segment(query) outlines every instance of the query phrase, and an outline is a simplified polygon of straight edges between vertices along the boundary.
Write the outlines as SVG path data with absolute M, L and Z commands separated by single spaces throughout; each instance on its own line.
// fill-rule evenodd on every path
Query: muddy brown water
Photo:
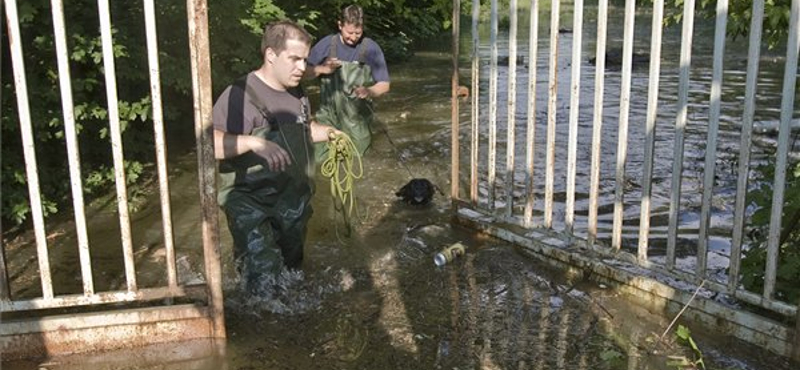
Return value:
M 239 293 L 230 257 L 230 236 L 220 219 L 224 257 L 227 338 L 223 357 L 208 341 L 162 344 L 144 348 L 2 363 L 2 369 L 194 369 L 198 370 L 305 369 L 674 369 L 669 361 L 697 359 L 689 348 L 677 342 L 673 331 L 662 336 L 672 318 L 631 304 L 614 289 L 558 270 L 520 253 L 515 247 L 452 224 L 448 195 L 450 170 L 450 104 L 449 55 L 446 51 L 419 52 L 412 62 L 392 66 L 392 92 L 378 102 L 377 111 L 392 140 L 379 131 L 365 163 L 365 177 L 357 182 L 359 217 L 350 236 L 346 236 L 338 214 L 333 211 L 326 181 L 318 178 L 314 210 L 302 272 L 283 274 L 276 290 L 268 290 L 258 298 Z M 200 279 L 201 261 L 193 154 L 172 161 L 172 198 L 180 281 Z M 795 367 L 758 349 L 722 335 L 710 334 L 689 323 L 709 369 L 789 369 Z M 141 286 L 154 285 L 164 280 L 159 209 L 144 203 L 134 217 L 134 236 Z M 100 289 L 124 285 L 118 242 L 118 224 L 111 206 L 106 206 L 91 220 L 91 241 L 103 245 L 93 257 Z M 72 247 L 75 243 L 68 223 L 52 229 L 57 293 L 80 292 L 80 274 Z M 413 177 L 428 178 L 445 191 L 426 207 L 412 207 L 397 201 L 394 192 Z M 11 254 L 16 262 L 11 267 L 19 296 L 37 296 L 37 279 L 24 275 L 35 262 L 19 248 Z M 432 257 L 441 248 L 460 241 L 467 246 L 467 254 L 438 269 Z M 461 122 L 469 122 L 465 105 Z

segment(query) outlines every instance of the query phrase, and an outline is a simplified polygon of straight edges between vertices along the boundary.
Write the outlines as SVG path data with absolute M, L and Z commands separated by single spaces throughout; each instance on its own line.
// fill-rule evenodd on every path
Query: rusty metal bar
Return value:
M 772 298 L 774 292 L 780 244 L 780 239 L 784 201 L 790 135 L 796 84 L 797 79 L 798 49 L 800 49 L 800 25 L 798 21 L 800 14 L 800 0 L 793 0 L 791 10 L 783 86 L 781 110 L 781 119 L 778 138 L 778 147 L 775 168 L 772 205 L 769 230 L 767 242 L 767 261 L 764 282 L 763 297 Z
M 73 207 L 79 254 L 83 269 L 82 274 L 85 292 L 93 292 L 92 271 L 83 193 L 79 148 L 78 144 L 71 84 L 71 77 L 69 65 L 69 52 L 67 46 L 66 33 L 63 12 L 63 2 L 59 0 L 52 0 L 51 3 L 55 42 L 58 65 L 58 73 L 64 122 L 65 137 L 67 145 L 67 153 L 69 164 L 70 179 L 73 202 Z
M 490 44 L 491 49 L 490 66 L 489 97 L 489 131 L 488 154 L 488 181 L 487 185 L 488 197 L 487 209 L 495 209 L 496 164 L 497 126 L 497 109 L 498 69 L 497 65 L 498 61 L 498 48 L 497 44 L 498 30 L 498 7 L 497 0 L 491 0 L 491 21 Z
M 53 291 L 48 252 L 38 173 L 38 169 L 35 150 L 35 142 L 33 136 L 26 77 L 16 0 L 5 1 L 6 14 L 8 25 L 8 35 L 11 52 L 12 65 L 22 141 L 31 211 L 33 221 L 36 243 L 38 264 L 42 288 L 43 299 L 53 299 Z
M 478 184 L 479 176 L 478 172 L 479 150 L 479 140 L 480 102 L 479 98 L 480 94 L 480 37 L 478 29 L 480 14 L 480 0 L 472 0 L 472 26 L 471 85 L 471 149 L 470 154 L 471 158 L 470 175 L 470 200 L 474 206 L 478 206 Z
M 699 222 L 699 228 L 696 273 L 698 282 L 706 277 L 708 245 L 708 231 L 711 213 L 711 205 L 715 180 L 715 170 L 719 124 L 720 116 L 723 67 L 723 62 L 728 12 L 728 0 L 717 0 L 716 22 L 710 102 L 709 122 L 704 169 L 703 191 L 701 198 L 701 216 Z
M 592 142 L 590 190 L 588 225 L 588 238 L 590 243 L 594 243 L 597 236 L 597 230 L 598 204 L 601 158 L 602 132 L 603 120 L 605 72 L 605 53 L 607 42 L 608 4 L 608 0 L 599 0 L 598 7 L 597 32 L 597 41 L 595 61 L 595 80 L 594 103 L 593 126 Z
M 212 336 L 218 338 L 226 337 L 224 317 L 221 258 L 219 238 L 219 227 L 215 185 L 216 168 L 213 139 L 213 128 L 211 118 L 212 98 L 207 6 L 206 0 L 187 0 L 187 15 L 189 34 L 192 76 L 195 129 L 197 146 L 199 191 L 202 210 L 202 228 L 205 269 L 209 290 L 211 317 L 214 322 Z
M 460 125 L 458 96 L 459 78 L 459 65 L 458 61 L 459 57 L 460 9 L 460 0 L 453 0 L 452 27 L 452 64 L 451 109 L 451 198 L 456 199 L 460 199 L 459 192 L 460 187 L 459 174 L 460 168 L 459 164 L 460 150 Z
M 536 91 L 538 67 L 538 48 L 539 34 L 538 30 L 539 24 L 539 0 L 531 0 L 530 9 L 529 40 L 529 67 L 528 96 L 526 138 L 526 190 L 527 198 L 524 213 L 524 227 L 533 227 L 533 209 L 535 202 L 534 164 L 535 154 L 535 136 L 537 95 Z
M 560 4 L 560 0 L 552 0 L 551 7 L 550 44 L 549 73 L 547 137 L 545 180 L 544 226 L 547 228 L 552 228 L 555 160 L 556 130 L 557 116 L 558 69 L 559 10 Z
M 614 213 L 612 236 L 612 248 L 620 250 L 622 242 L 622 227 L 624 219 L 624 200 L 625 166 L 628 147 L 627 143 L 628 135 L 630 100 L 632 61 L 636 0 L 626 0 L 624 22 L 622 75 L 620 93 L 620 100 L 618 132 L 618 142 L 615 177 L 616 181 L 615 188 Z
M 742 244 L 745 229 L 744 225 L 746 201 L 750 163 L 752 130 L 755 111 L 755 96 L 759 70 L 760 49 L 761 47 L 765 4 L 764 0 L 754 0 L 753 4 L 750 31 L 746 87 L 742 125 L 738 171 L 737 188 L 734 213 L 733 229 L 728 276 L 728 291 L 733 293 L 739 286 L 739 273 L 741 264 Z
M 688 0 L 684 3 L 681 49 L 679 71 L 678 97 L 674 139 L 673 163 L 671 181 L 671 186 L 666 259 L 666 267 L 669 271 L 674 268 L 678 227 L 678 218 L 680 207 L 685 135 L 688 105 L 689 75 L 691 63 L 691 51 L 694 27 L 695 0 Z
M 160 72 L 158 56 L 157 31 L 154 4 L 154 0 L 144 0 L 144 7 L 149 68 L 150 76 L 151 98 L 153 106 L 153 123 L 157 165 L 158 171 L 164 245 L 166 253 L 167 281 L 170 287 L 177 288 L 177 276 L 175 262 L 175 252 L 172 222 L 167 164 L 166 145 L 164 127 L 160 81 Z
M 650 67 L 649 79 L 647 113 L 645 125 L 646 129 L 642 185 L 642 199 L 641 203 L 638 248 L 638 260 L 641 264 L 647 260 L 648 252 L 650 221 L 650 198 L 652 189 L 652 181 L 655 138 L 660 70 L 660 60 L 662 36 L 663 12 L 664 0 L 654 0 L 653 7 Z
M 168 287 L 150 288 L 140 289 L 134 292 L 127 291 L 114 291 L 100 292 L 90 295 L 80 294 L 60 295 L 51 299 L 36 299 L 0 302 L 0 312 L 8 312 L 37 310 L 118 303 L 152 301 L 178 297 L 188 297 L 192 299 L 202 299 L 206 297 L 207 284 L 199 284 L 201 285 L 181 286 L 174 288 Z
M 573 27 L 570 98 L 569 126 L 568 139 L 568 157 L 567 161 L 565 227 L 568 232 L 573 232 L 574 227 L 576 167 L 577 163 L 577 147 L 579 123 L 580 103 L 580 84 L 582 60 L 581 52 L 582 48 L 582 40 L 583 10 L 584 4 L 583 0 L 574 0 L 574 4 Z
M 121 237 L 128 290 L 133 291 L 137 290 L 136 274 L 132 241 L 124 162 L 116 82 L 116 77 L 109 5 L 107 0 L 98 0 L 98 9 L 100 22 L 103 57 L 103 65 L 105 78 L 112 149 L 120 226 Z M 93 288 L 87 285 L 86 281 L 92 281 L 92 276 L 84 276 L 84 290 L 86 294 L 93 294 Z M 88 268 L 89 261 L 82 261 L 82 268 Z
M 514 200 L 513 191 L 514 187 L 515 145 L 516 115 L 516 94 L 517 90 L 516 86 L 517 72 L 517 31 L 518 29 L 517 0 L 510 0 L 509 9 L 510 7 L 509 48 L 508 77 L 507 83 L 508 85 L 507 100 L 507 118 L 506 129 L 507 133 L 506 144 L 506 172 L 505 176 L 506 194 L 506 215 L 510 217 L 513 212 Z

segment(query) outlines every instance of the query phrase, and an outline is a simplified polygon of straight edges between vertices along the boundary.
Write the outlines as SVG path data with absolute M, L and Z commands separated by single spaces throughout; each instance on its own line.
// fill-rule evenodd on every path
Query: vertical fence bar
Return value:
M 460 199 L 459 191 L 460 187 L 459 176 L 460 168 L 459 164 L 460 152 L 460 132 L 459 103 L 458 98 L 459 76 L 459 62 L 460 47 L 459 43 L 460 23 L 460 0 L 453 0 L 452 23 L 452 52 L 451 105 L 451 199 Z
M 213 129 L 211 118 L 212 104 L 212 93 L 207 6 L 206 0 L 187 0 L 187 13 L 193 88 L 193 102 L 199 176 L 198 182 L 202 212 L 202 229 L 205 271 L 210 299 L 209 306 L 214 323 L 212 336 L 216 338 L 226 338 L 223 302 L 221 258 L 219 240 L 219 228 L 216 197 L 216 166 L 214 154 Z
M 74 105 L 71 84 L 71 75 L 69 65 L 69 52 L 67 47 L 66 32 L 63 11 L 63 2 L 59 0 L 52 0 L 51 5 L 58 70 L 59 82 L 64 122 L 64 133 L 66 142 L 75 223 L 84 292 L 89 295 L 94 291 L 92 276 L 92 270 L 86 220 L 80 162 L 80 157 L 74 113 Z
M 38 169 L 35 150 L 35 145 L 32 128 L 22 44 L 16 0 L 7 0 L 5 4 L 7 21 L 9 44 L 11 50 L 12 68 L 13 72 L 23 150 L 30 202 L 31 214 L 33 220 L 36 243 L 38 264 L 42 288 L 43 299 L 53 299 L 53 291 L 48 252 L 38 173 Z
M 109 5 L 107 0 L 98 0 L 98 8 L 100 21 L 103 58 L 103 65 L 105 78 L 111 138 L 119 216 L 122 243 L 128 291 L 137 291 L 136 275 L 130 225 L 129 209 L 127 196 L 126 181 L 120 123 L 116 83 L 116 77 Z
M 471 149 L 470 153 L 471 157 L 470 178 L 470 198 L 473 206 L 477 206 L 478 202 L 478 170 L 479 148 L 479 138 L 480 102 L 479 98 L 480 94 L 480 47 L 478 26 L 480 13 L 480 0 L 472 0 L 472 38 L 471 83 Z
M 491 0 L 491 21 L 490 44 L 491 49 L 490 66 L 489 101 L 489 123 L 488 164 L 488 203 L 487 208 L 491 210 L 495 209 L 496 156 L 497 134 L 497 91 L 498 69 L 497 65 L 498 59 L 498 49 L 497 45 L 498 29 L 498 7 L 497 0 Z
M 708 231 L 710 220 L 711 205 L 715 180 L 715 167 L 721 104 L 721 96 L 723 72 L 723 62 L 728 11 L 728 0 L 718 0 L 716 11 L 716 23 L 713 59 L 712 82 L 710 94 L 710 103 L 709 122 L 704 169 L 703 190 L 701 198 L 701 216 L 699 222 L 699 227 L 696 272 L 698 281 L 702 280 L 706 275 L 708 246 Z
M 781 119 L 778 140 L 778 147 L 775 168 L 772 205 L 769 230 L 767 242 L 767 258 L 763 296 L 768 299 L 772 298 L 775 288 L 776 271 L 779 254 L 784 198 L 790 135 L 797 76 L 798 54 L 800 47 L 800 26 L 797 21 L 800 14 L 800 0 L 793 0 L 791 10 L 784 77 L 781 110 Z
M 744 222 L 749 172 L 752 131 L 755 109 L 755 95 L 759 69 L 759 64 L 765 4 L 764 0 L 754 0 L 753 5 L 750 32 L 745 101 L 742 123 L 737 186 L 734 214 L 733 229 L 728 277 L 728 292 L 734 292 L 738 287 L 738 279 L 741 263 L 742 244 L 744 233 Z
M 574 228 L 575 190 L 576 173 L 578 128 L 580 108 L 580 84 L 582 60 L 581 62 L 582 36 L 583 10 L 583 0 L 574 0 L 574 4 L 572 52 L 569 123 L 566 197 L 565 225 L 567 231 L 572 232 Z
M 514 185 L 514 174 L 515 158 L 516 100 L 517 38 L 517 23 L 518 19 L 517 12 L 517 0 L 510 0 L 510 10 L 509 47 L 508 82 L 507 126 L 506 175 L 505 173 L 507 203 L 506 204 L 506 216 L 510 217 L 513 213 L 514 199 L 513 193 Z
M 177 288 L 177 278 L 175 260 L 174 240 L 171 213 L 169 183 L 167 169 L 165 136 L 163 122 L 163 114 L 160 81 L 160 70 L 158 56 L 157 31 L 154 4 L 154 0 L 144 0 L 144 9 L 150 78 L 150 83 L 153 108 L 153 125 L 154 129 L 156 157 L 158 170 L 164 244 L 166 253 L 166 262 L 168 282 L 170 287 Z
M 628 121 L 630 102 L 633 44 L 635 17 L 636 0 L 626 0 L 624 26 L 622 73 L 620 93 L 620 100 L 618 132 L 618 143 L 615 176 L 616 181 L 615 188 L 614 214 L 612 236 L 612 248 L 618 250 L 622 247 L 622 227 L 624 219 L 624 201 L 625 167 L 627 155 Z
M 677 111 L 677 115 L 675 124 L 673 162 L 671 181 L 670 201 L 666 261 L 666 267 L 670 270 L 674 269 L 677 236 L 678 230 L 678 216 L 680 208 L 685 135 L 685 131 L 687 119 L 689 74 L 691 63 L 691 49 L 693 38 L 694 22 L 695 0 L 687 0 L 684 4 L 680 60 Z
M 597 235 L 598 197 L 600 176 L 603 116 L 605 73 L 605 53 L 607 41 L 608 0 L 599 0 L 598 7 L 597 30 L 597 40 L 595 62 L 595 80 L 593 126 L 592 142 L 589 210 L 588 223 L 588 235 L 589 243 L 595 243 Z
M 8 273 L 6 261 L 5 256 L 5 247 L 0 237 L 0 301 L 7 301 L 11 299 L 11 293 L 8 278 Z M 0 225 L 0 235 L 2 235 L 2 225 Z M 0 21 L 5 18 L 0 17 Z
M 539 23 L 538 19 L 539 15 L 539 0 L 531 0 L 530 9 L 529 40 L 529 70 L 528 93 L 527 119 L 526 136 L 526 189 L 527 199 L 524 214 L 524 227 L 532 227 L 533 223 L 533 207 L 535 202 L 534 169 L 536 112 L 536 106 L 537 96 L 536 91 L 538 67 L 538 42 L 539 36 L 538 29 Z
M 6 300 L 10 300 L 11 297 L 8 279 L 7 266 L 5 256 L 5 247 L 0 236 L 0 301 Z M 0 15 L 0 29 L 5 29 L 5 17 Z M 2 68 L 3 55 L 0 54 L 0 71 Z M 0 235 L 3 235 L 2 223 L 0 221 Z M 2 122 L 2 110 L 0 110 L 0 122 Z M 0 142 L 2 142 L 2 130 L 0 130 Z M 2 91 L 0 91 L 0 101 L 2 101 Z M 0 76 L 0 85 L 2 85 L 2 76 Z M 0 185 L 2 184 L 2 180 L 0 177 Z
M 650 224 L 650 202 L 652 182 L 654 148 L 655 142 L 658 96 L 660 69 L 660 62 L 664 0 L 655 0 L 653 6 L 650 70 L 649 79 L 647 112 L 646 121 L 646 139 L 644 153 L 642 188 L 642 195 L 637 258 L 640 263 L 644 263 L 647 259 L 648 251 L 648 239 Z
M 560 0 L 552 0 L 551 5 L 550 46 L 549 69 L 549 82 L 547 136 L 546 158 L 544 226 L 547 228 L 552 228 L 554 181 L 555 159 L 556 124 L 557 120 L 558 64 L 559 14 Z

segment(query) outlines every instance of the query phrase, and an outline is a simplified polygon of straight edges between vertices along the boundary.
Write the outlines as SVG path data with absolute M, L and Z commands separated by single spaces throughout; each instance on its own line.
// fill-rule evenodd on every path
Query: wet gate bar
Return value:
M 225 330 L 223 313 L 217 211 L 215 196 L 215 165 L 211 135 L 211 89 L 208 41 L 207 7 L 205 0 L 188 0 L 187 4 L 199 175 L 199 195 L 203 211 L 202 219 L 205 284 L 180 285 L 177 277 L 168 182 L 154 4 L 154 0 L 143 0 L 151 91 L 152 112 L 166 263 L 166 286 L 143 289 L 138 288 L 125 176 L 114 61 L 111 17 L 108 0 L 98 0 L 98 7 L 109 122 L 126 282 L 124 291 L 96 291 L 93 279 L 74 112 L 64 17 L 62 0 L 51 0 L 54 36 L 76 231 L 83 290 L 82 294 L 54 295 L 42 203 L 29 106 L 25 67 L 16 0 L 7 0 L 4 7 L 20 123 L 42 294 L 40 298 L 18 300 L 13 297 L 5 257 L 0 262 L 0 314 L 6 317 L 0 322 L 0 346 L 4 359 L 65 354 L 93 350 L 103 350 L 178 340 L 224 338 Z M 63 315 L 48 313 L 50 309 L 80 308 L 92 306 L 92 312 Z M 141 305 L 149 301 L 147 308 L 119 308 L 121 303 Z M 177 303 L 188 299 L 205 304 Z
M 689 317 L 785 356 L 800 360 L 800 313 L 796 302 L 776 300 L 775 289 L 791 125 L 795 101 L 800 30 L 800 0 L 792 0 L 782 89 L 772 202 L 769 227 L 764 289 L 760 292 L 750 292 L 739 286 L 750 160 L 758 78 L 765 0 L 753 0 L 746 77 L 741 132 L 729 266 L 730 274 L 725 283 L 708 278 L 709 232 L 721 111 L 728 0 L 717 1 L 714 35 L 712 73 L 708 104 L 709 114 L 697 245 L 695 270 L 690 272 L 676 267 L 676 252 L 687 117 L 696 0 L 684 1 L 677 89 L 677 114 L 675 119 L 666 247 L 664 263 L 650 260 L 649 241 L 656 124 L 659 100 L 664 0 L 653 0 L 644 143 L 641 184 L 642 190 L 635 254 L 622 250 L 622 226 L 633 221 L 624 217 L 625 186 L 631 101 L 632 63 L 636 0 L 626 0 L 625 6 L 614 187 L 614 203 L 610 242 L 602 245 L 597 239 L 600 172 L 608 18 L 608 0 L 598 0 L 594 97 L 592 111 L 590 183 L 588 209 L 575 210 L 575 188 L 578 142 L 582 35 L 591 35 L 594 30 L 584 30 L 583 0 L 573 0 L 570 98 L 558 96 L 560 0 L 550 1 L 548 66 L 538 66 L 539 21 L 548 15 L 539 0 L 530 0 L 528 66 L 525 138 L 525 164 L 522 170 L 515 166 L 516 102 L 516 86 L 521 83 L 516 74 L 518 1 L 509 1 L 508 28 L 507 120 L 498 122 L 498 57 L 499 17 L 497 0 L 490 0 L 488 67 L 480 64 L 480 33 L 480 0 L 472 0 L 471 84 L 472 92 L 468 145 L 462 147 L 456 93 L 458 74 L 453 76 L 453 179 L 460 182 L 451 188 L 458 221 L 516 244 L 559 265 L 577 265 L 606 280 L 624 283 L 620 289 L 667 302 L 659 307 L 683 307 L 690 293 L 606 264 L 603 260 L 610 259 L 697 286 L 738 299 L 797 322 L 796 327 L 788 327 L 752 313 L 740 311 L 710 300 L 693 301 Z M 536 75 L 540 68 L 548 68 L 545 158 L 536 158 Z M 555 175 L 556 125 L 568 124 L 566 180 L 560 185 Z M 554 186 L 565 185 L 566 190 L 562 229 L 554 225 Z M 543 207 L 537 207 L 534 179 L 544 176 Z M 557 115 L 559 98 L 569 102 L 569 116 L 566 120 Z M 579 229 L 574 221 L 577 210 L 588 214 L 585 229 Z M 506 149 L 505 171 L 498 177 L 498 150 Z M 498 148 L 497 132 L 504 128 L 508 137 L 504 148 Z M 544 174 L 534 173 L 534 161 L 544 162 Z M 480 90 L 480 78 L 488 78 L 488 94 Z M 454 66 L 458 70 L 458 42 L 454 42 Z M 522 196 L 515 195 L 515 184 L 524 189 Z M 459 148 L 469 148 L 469 154 L 461 158 Z M 481 100 L 488 99 L 487 112 L 482 111 Z M 525 200 L 521 207 L 514 205 L 515 198 Z M 537 211 L 542 221 L 538 225 L 533 220 Z M 461 198 L 462 184 L 469 194 Z M 468 163 L 469 173 L 459 171 Z M 461 1 L 453 1 L 455 9 Z

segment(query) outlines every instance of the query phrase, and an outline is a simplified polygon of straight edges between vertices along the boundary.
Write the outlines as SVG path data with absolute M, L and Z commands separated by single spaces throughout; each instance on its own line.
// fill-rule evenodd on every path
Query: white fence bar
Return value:
M 615 176 L 616 182 L 615 186 L 614 211 L 612 237 L 612 248 L 620 250 L 622 242 L 622 229 L 624 214 L 624 200 L 625 166 L 627 158 L 628 121 L 630 105 L 630 99 L 633 45 L 636 0 L 626 0 L 625 12 L 623 44 L 622 76 L 621 80 L 617 155 Z
M 489 93 L 489 131 L 488 154 L 488 190 L 488 209 L 495 209 L 496 164 L 497 126 L 497 121 L 498 69 L 497 65 L 498 61 L 498 48 L 497 44 L 498 30 L 498 7 L 497 0 L 491 0 L 491 32 L 490 39 L 491 45 L 490 70 Z
M 460 125 L 459 102 L 459 63 L 458 63 L 460 52 L 460 0 L 453 0 L 452 19 L 452 47 L 451 96 L 451 195 L 452 199 L 460 199 L 460 183 L 459 179 L 460 165 Z
M 544 225 L 547 229 L 552 227 L 555 160 L 556 131 L 557 115 L 558 70 L 559 9 L 560 5 L 560 0 L 552 0 L 551 5 L 550 42 L 548 104 L 547 139 L 546 149 L 545 190 Z
M 514 180 L 515 164 L 516 96 L 517 62 L 517 31 L 518 25 L 517 4 L 517 0 L 510 0 L 509 9 L 510 7 L 509 50 L 508 77 L 507 127 L 507 133 L 506 142 L 507 146 L 506 155 L 506 172 L 505 176 L 506 194 L 506 215 L 510 217 L 513 211 L 514 201 L 513 193 L 515 182 Z
M 795 92 L 797 77 L 798 53 L 800 46 L 800 24 L 797 23 L 800 16 L 800 0 L 793 0 L 792 4 L 788 36 L 786 61 L 784 75 L 781 111 L 781 119 L 778 138 L 778 148 L 775 169 L 772 204 L 767 248 L 767 256 L 763 296 L 768 299 L 772 298 L 775 288 L 777 264 L 780 245 L 780 239 L 784 201 L 786 173 L 792 117 L 794 106 Z
M 16 0 L 9 0 L 5 2 L 9 43 L 11 51 L 12 65 L 17 101 L 23 150 L 31 209 L 35 234 L 38 262 L 43 298 L 48 299 L 53 299 L 53 292 L 46 236 L 35 149 L 35 142 L 33 137 L 25 69 Z
M 135 291 L 137 287 L 131 232 L 124 163 L 119 114 L 114 56 L 113 49 L 110 14 L 108 0 L 98 0 L 98 9 L 100 21 L 104 68 L 111 138 L 118 206 L 120 223 L 120 227 L 128 291 Z
M 59 79 L 64 123 L 65 137 L 67 145 L 67 152 L 69 167 L 71 188 L 76 231 L 84 292 L 90 294 L 94 291 L 93 285 L 91 261 L 85 212 L 85 204 L 83 196 L 83 188 L 81 175 L 80 158 L 74 114 L 74 107 L 71 84 L 71 76 L 69 66 L 69 52 L 67 47 L 66 34 L 63 12 L 63 2 L 59 0 L 52 0 L 51 4 Z
M 694 27 L 695 0 L 687 0 L 684 4 L 679 72 L 679 78 L 677 112 L 675 127 L 673 161 L 671 183 L 666 262 L 666 266 L 668 270 L 674 269 L 678 226 L 678 217 L 680 210 L 680 206 L 685 136 L 688 106 L 689 75 L 691 64 L 691 51 Z
M 595 79 L 593 123 L 591 163 L 589 212 L 588 221 L 588 238 L 590 243 L 595 243 L 597 235 L 598 199 L 601 161 L 601 147 L 602 137 L 605 72 L 605 56 L 607 40 L 608 6 L 608 0 L 599 0 L 598 7 L 597 30 L 597 41 L 595 61 Z
M 472 46 L 471 73 L 472 77 L 471 82 L 471 121 L 470 182 L 470 200 L 473 205 L 478 205 L 478 188 L 479 176 L 478 172 L 479 146 L 480 133 L 479 129 L 480 113 L 479 99 L 480 93 L 480 37 L 478 28 L 480 16 L 480 0 L 472 0 Z
M 539 0 L 531 0 L 530 9 L 529 40 L 529 70 L 528 93 L 527 115 L 526 138 L 526 184 L 527 198 L 524 213 L 524 227 L 533 227 L 533 209 L 535 202 L 534 163 L 535 143 L 536 109 L 537 96 L 536 91 L 538 67 L 538 47 L 539 35 L 538 31 L 539 21 Z
M 144 0 L 144 9 L 150 79 L 151 93 L 153 108 L 153 122 L 157 165 L 158 169 L 164 245 L 166 253 L 166 262 L 168 283 L 170 287 L 177 288 L 177 276 L 175 262 L 175 252 L 172 222 L 169 185 L 167 168 L 166 149 L 160 81 L 160 70 L 158 56 L 157 34 L 154 4 L 154 0 Z
M 709 122 L 704 169 L 703 189 L 701 199 L 701 216 L 699 222 L 696 271 L 698 282 L 706 277 L 708 245 L 708 230 L 710 219 L 712 197 L 715 180 L 715 168 L 721 104 L 721 97 L 723 70 L 723 59 L 724 55 L 728 9 L 728 0 L 717 0 L 716 23 L 713 59 L 712 84 L 710 94 L 710 103 Z
M 570 97 L 569 129 L 568 138 L 568 152 L 566 186 L 566 198 L 565 225 L 567 231 L 572 232 L 574 227 L 575 195 L 576 167 L 577 157 L 577 141 L 579 125 L 580 101 L 580 84 L 582 60 L 581 54 L 582 46 L 583 4 L 583 0 L 574 0 L 573 28 Z
M 664 0 L 655 0 L 653 4 L 650 69 L 649 78 L 647 113 L 645 124 L 646 128 L 642 184 L 642 197 L 640 215 L 638 249 L 638 260 L 641 264 L 647 260 L 648 252 L 650 220 L 650 203 L 651 199 L 653 166 L 658 99 L 660 76 L 660 60 L 662 36 L 663 12 Z
M 759 65 L 765 4 L 764 0 L 754 0 L 751 20 L 747 72 L 746 88 L 742 123 L 736 197 L 735 203 L 733 227 L 728 278 L 728 291 L 732 292 L 738 287 L 744 229 L 745 210 L 750 166 L 750 157 L 752 130 L 755 111 L 755 96 L 759 70 Z

